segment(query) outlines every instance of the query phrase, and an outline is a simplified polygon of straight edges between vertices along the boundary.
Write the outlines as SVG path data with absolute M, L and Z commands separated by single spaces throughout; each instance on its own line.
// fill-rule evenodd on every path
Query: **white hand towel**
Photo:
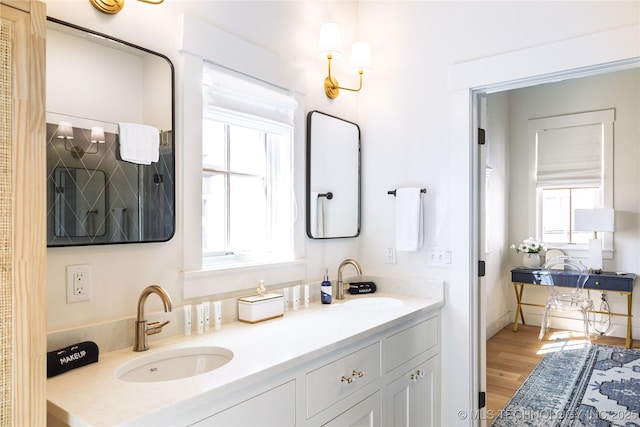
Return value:
M 420 188 L 400 188 L 396 190 L 396 251 L 416 251 L 423 246 L 423 213 Z
M 130 123 L 119 123 L 119 135 L 120 155 L 122 160 L 134 163 L 147 165 L 159 160 L 159 130 L 152 126 Z

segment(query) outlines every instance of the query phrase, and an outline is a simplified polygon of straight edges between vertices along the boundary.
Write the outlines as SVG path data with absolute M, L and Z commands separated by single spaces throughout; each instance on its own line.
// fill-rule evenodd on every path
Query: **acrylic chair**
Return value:
M 590 344 L 589 330 L 588 311 L 593 309 L 593 301 L 587 297 L 582 296 L 583 288 L 589 276 L 587 268 L 579 261 L 567 256 L 559 256 L 550 260 L 538 271 L 540 284 L 548 286 L 549 296 L 544 311 L 541 324 L 541 328 L 538 339 L 542 339 L 550 325 L 550 318 L 549 314 L 550 310 L 565 311 L 579 311 L 584 324 L 584 333 L 586 342 Z

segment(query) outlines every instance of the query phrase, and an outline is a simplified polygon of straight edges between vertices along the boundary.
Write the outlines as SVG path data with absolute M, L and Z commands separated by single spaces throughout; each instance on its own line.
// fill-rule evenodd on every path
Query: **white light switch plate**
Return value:
M 426 251 L 427 257 L 427 265 L 431 266 L 444 267 L 448 267 L 452 262 L 452 253 L 451 249 L 439 247 L 428 247 Z

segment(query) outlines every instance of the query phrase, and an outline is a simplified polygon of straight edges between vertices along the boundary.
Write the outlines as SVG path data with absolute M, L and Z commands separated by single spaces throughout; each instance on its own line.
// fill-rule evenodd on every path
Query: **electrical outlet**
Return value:
M 397 260 L 396 259 L 396 252 L 394 247 L 388 247 L 387 249 L 386 247 L 385 262 L 387 264 L 396 264 Z
M 89 301 L 91 298 L 91 265 L 71 265 L 66 268 L 67 278 L 67 303 L 72 303 L 85 301 Z

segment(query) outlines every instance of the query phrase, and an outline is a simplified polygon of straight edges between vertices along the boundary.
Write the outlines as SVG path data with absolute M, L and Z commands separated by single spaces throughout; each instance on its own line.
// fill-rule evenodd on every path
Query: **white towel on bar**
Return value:
M 416 251 L 423 246 L 423 211 L 421 197 L 421 188 L 398 188 L 396 191 L 396 251 Z
M 134 163 L 147 165 L 159 160 L 159 130 L 152 126 L 130 123 L 119 123 L 119 135 L 120 155 L 122 160 Z

